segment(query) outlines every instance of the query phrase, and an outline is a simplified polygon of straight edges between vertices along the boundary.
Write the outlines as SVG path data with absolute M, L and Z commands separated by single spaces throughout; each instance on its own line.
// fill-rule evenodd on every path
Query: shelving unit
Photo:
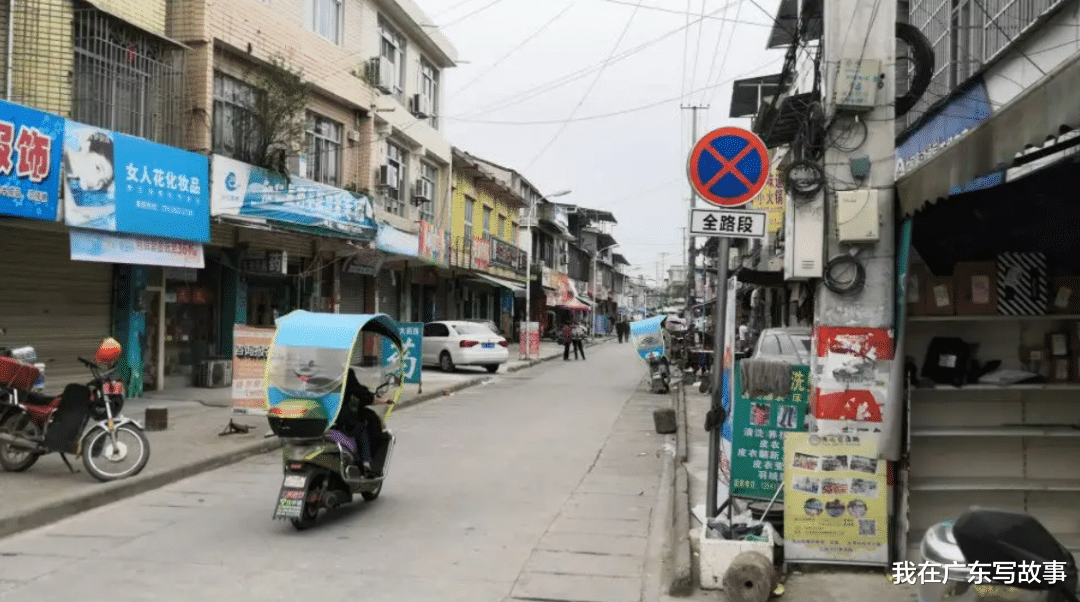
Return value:
M 998 427 L 926 427 L 915 429 L 911 432 L 912 437 L 1054 437 L 1076 438 L 1080 436 L 1080 427 L 1064 426 L 1045 427 L 1037 426 L 1002 426 Z
M 1070 492 L 1080 492 L 1080 479 L 1032 479 L 1021 477 L 957 477 L 939 478 L 931 477 L 929 478 L 913 478 L 910 484 L 910 490 L 915 491 L 1018 491 L 1022 492 L 1035 491 Z

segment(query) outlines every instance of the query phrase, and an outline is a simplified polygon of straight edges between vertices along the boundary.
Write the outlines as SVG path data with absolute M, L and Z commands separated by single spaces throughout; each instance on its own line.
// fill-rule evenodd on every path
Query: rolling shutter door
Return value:
M 248 243 L 251 250 L 256 251 L 270 251 L 285 250 L 290 258 L 312 258 L 313 246 L 313 238 L 307 235 L 278 232 L 270 232 L 240 227 L 239 232 L 239 242 Z
M 378 312 L 388 315 L 396 320 L 399 319 L 399 296 L 397 282 L 400 278 L 400 275 L 392 275 L 391 270 L 383 269 L 378 274 Z
M 367 313 L 365 306 L 365 277 L 360 275 L 344 273 L 341 274 L 341 288 L 340 309 L 341 313 L 352 314 L 362 314 Z
M 0 328 L 7 328 L 7 334 L 0 338 L 0 345 L 11 347 L 30 345 L 36 349 L 40 362 L 46 363 L 46 392 L 60 392 L 68 382 L 87 382 L 90 377 L 87 369 L 77 361 L 77 356 L 91 358 L 104 337 L 111 336 L 112 264 L 70 260 L 69 236 L 66 231 L 53 231 L 50 224 L 39 228 L 14 228 L 6 225 L 0 226 L 0 257 L 4 258 L 4 267 L 0 271 Z

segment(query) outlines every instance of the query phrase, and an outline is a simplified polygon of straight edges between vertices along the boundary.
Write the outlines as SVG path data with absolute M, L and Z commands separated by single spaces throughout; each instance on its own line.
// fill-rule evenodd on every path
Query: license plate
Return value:
M 483 343 L 482 346 L 484 348 L 492 348 L 496 345 L 493 343 Z
M 304 488 L 306 484 L 306 475 L 287 475 L 284 479 L 283 487 L 288 488 Z

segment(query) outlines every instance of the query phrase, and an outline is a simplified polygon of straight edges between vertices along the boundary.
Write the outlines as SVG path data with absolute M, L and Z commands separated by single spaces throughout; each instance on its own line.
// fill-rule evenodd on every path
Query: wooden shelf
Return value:
M 975 383 L 957 387 L 950 385 L 937 384 L 931 387 L 915 387 L 910 390 L 914 392 L 941 391 L 950 391 L 954 392 L 983 390 L 998 391 L 1080 391 L 1080 383 L 1049 383 L 1027 384 L 997 385 L 992 384 Z
M 1048 314 L 1046 315 L 1023 315 L 1019 316 L 1009 315 L 957 315 L 935 316 L 907 316 L 907 322 L 948 322 L 971 321 L 1042 321 L 1065 320 L 1080 320 L 1080 315 L 1056 315 Z
M 911 433 L 913 437 L 1037 437 L 1080 438 L 1080 428 L 1066 425 L 1051 427 L 1023 426 L 973 427 L 933 427 L 913 428 Z
M 909 488 L 912 491 L 1030 491 L 1080 492 L 1080 479 L 1026 479 L 1022 477 L 958 477 L 954 478 L 940 477 L 930 478 L 912 478 Z

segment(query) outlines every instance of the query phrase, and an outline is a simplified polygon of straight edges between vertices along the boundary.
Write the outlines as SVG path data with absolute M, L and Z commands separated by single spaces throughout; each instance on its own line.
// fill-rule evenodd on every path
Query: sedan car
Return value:
M 782 327 L 778 328 L 768 328 L 763 331 L 758 341 L 754 356 L 755 359 L 769 359 L 782 360 L 794 365 L 809 365 L 812 354 L 812 332 L 810 328 L 804 327 Z
M 454 371 L 457 366 L 483 366 L 490 373 L 496 373 L 500 366 L 508 361 L 508 341 L 483 324 L 465 321 L 440 321 L 424 324 L 422 347 L 422 360 L 424 365 L 436 365 L 446 372 Z

